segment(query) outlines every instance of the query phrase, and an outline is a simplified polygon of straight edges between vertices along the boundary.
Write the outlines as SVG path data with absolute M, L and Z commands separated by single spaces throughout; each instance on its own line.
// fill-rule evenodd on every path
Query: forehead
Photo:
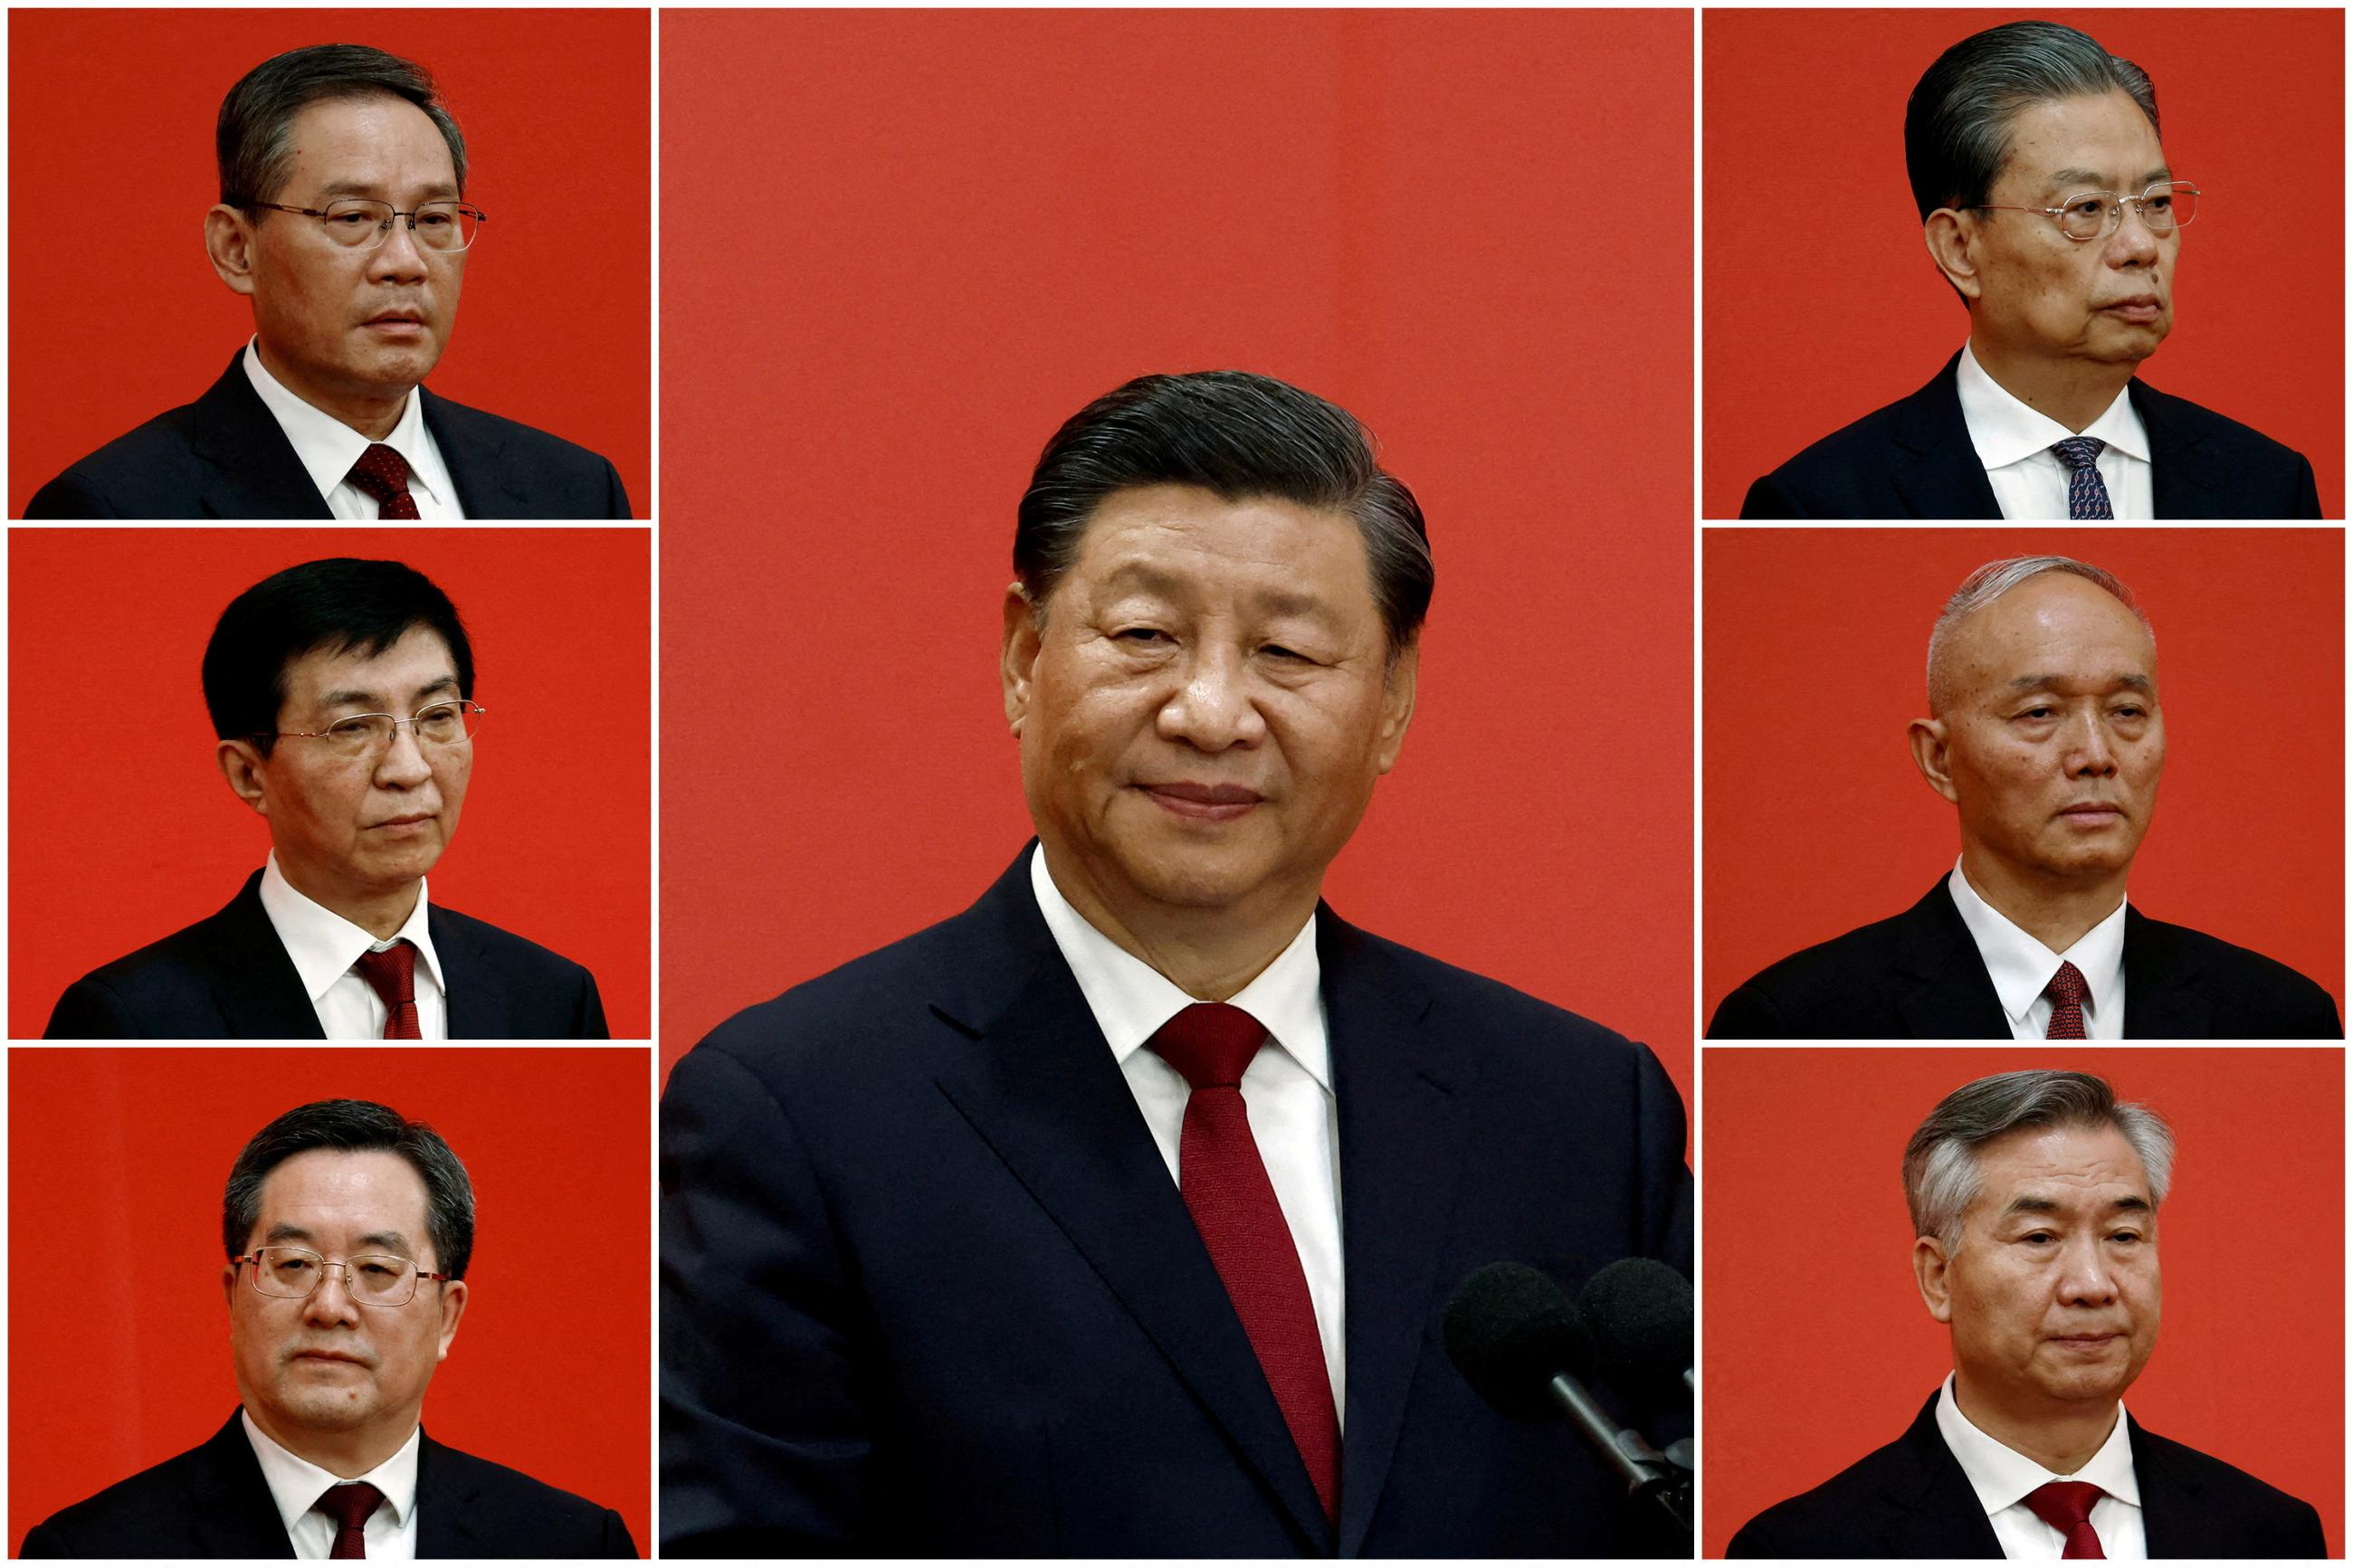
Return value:
M 2013 111 L 2007 124 L 2009 153 L 1998 182 L 2010 195 L 2024 197 L 2063 195 L 2058 186 L 2137 192 L 2164 167 L 2162 147 L 2155 127 L 2128 94 L 2114 89 L 2104 94 L 2033 101 Z
M 2147 628 L 2128 606 L 2088 580 L 2064 572 L 2037 574 L 1964 619 L 1956 629 L 1951 649 L 1965 687 L 1972 690 L 2038 675 L 2104 679 L 2126 673 L 2154 677 L 2155 649 Z
M 1133 586 L 1196 591 L 1280 589 L 1314 595 L 1336 610 L 1373 610 L 1369 566 L 1360 529 L 1348 514 L 1275 498 L 1229 500 L 1197 486 L 1160 485 L 1116 490 L 1099 503 L 1085 527 L 1071 574 L 1101 590 Z
M 281 1162 L 268 1173 L 261 1189 L 255 1234 L 265 1234 L 276 1225 L 297 1226 L 324 1242 L 338 1244 L 345 1237 L 398 1232 L 425 1247 L 427 1196 L 422 1178 L 405 1158 L 387 1151 L 310 1150 Z
M 300 110 L 289 128 L 290 165 L 286 189 L 310 196 L 355 195 L 402 199 L 424 187 L 444 187 L 456 194 L 455 164 L 446 140 L 424 110 L 406 100 L 384 94 L 316 100 Z
M 1976 1154 L 1979 1190 L 1970 1213 L 1990 1217 L 2021 1197 L 2048 1198 L 2064 1207 L 2103 1206 L 2126 1194 L 2153 1200 L 2142 1163 L 2123 1133 L 2111 1123 L 2094 1127 L 2050 1127 L 2021 1129 L 1979 1147 Z
M 392 645 L 374 654 L 363 648 L 315 649 L 290 660 L 285 669 L 286 707 L 296 708 L 326 700 L 343 702 L 368 700 L 396 702 L 438 682 L 456 678 L 455 661 L 443 637 L 426 626 L 412 626 Z

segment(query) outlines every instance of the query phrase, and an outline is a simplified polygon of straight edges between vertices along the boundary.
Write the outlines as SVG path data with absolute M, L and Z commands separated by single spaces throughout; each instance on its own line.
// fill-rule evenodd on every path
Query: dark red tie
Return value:
M 2088 1518 L 2095 1502 L 2106 1493 L 2095 1484 L 2079 1481 L 2052 1481 L 2039 1488 L 2022 1500 L 2036 1515 L 2065 1536 L 2063 1559 L 2105 1559 L 2105 1552 Z
M 415 947 L 404 938 L 387 950 L 363 952 L 354 965 L 385 1005 L 387 1016 L 382 1037 L 389 1039 L 417 1039 L 422 1037 L 414 989 Z
M 327 1515 L 336 1525 L 336 1533 L 329 1559 L 365 1559 L 364 1526 L 384 1499 L 378 1489 L 364 1481 L 335 1485 L 323 1493 L 312 1507 Z
M 2071 963 L 2063 962 L 2044 990 L 2052 1000 L 2052 1009 L 2045 1037 L 2052 1039 L 2084 1039 L 2087 1037 L 2082 1010 L 2082 1002 L 2088 992 L 2083 973 Z
M 393 447 L 380 443 L 370 446 L 347 476 L 349 483 L 378 501 L 378 519 L 417 520 L 420 515 L 407 486 L 410 468 L 405 458 Z
M 1328 1518 L 1337 1518 L 1340 1434 L 1332 1389 L 1307 1284 L 1292 1236 L 1252 1135 L 1240 1086 L 1243 1072 L 1267 1037 L 1263 1026 L 1240 1008 L 1221 1004 L 1196 1004 L 1181 1011 L 1147 1043 L 1190 1084 L 1179 1146 L 1180 1193 L 1242 1323 Z

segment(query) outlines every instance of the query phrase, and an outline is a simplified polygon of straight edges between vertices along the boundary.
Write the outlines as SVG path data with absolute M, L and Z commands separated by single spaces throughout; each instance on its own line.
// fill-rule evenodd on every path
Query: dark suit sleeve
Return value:
M 43 1037 L 51 1039 L 121 1039 L 142 1037 L 134 1015 L 123 1007 L 113 991 L 96 978 L 86 976 L 67 989 L 55 1006 Z
M 607 488 L 607 509 L 605 515 L 611 519 L 630 519 L 632 514 L 626 490 L 615 467 L 607 458 L 604 464 Z
M 733 1056 L 706 1043 L 674 1068 L 660 1105 L 660 1551 L 663 1555 L 838 1555 L 856 1549 L 869 1506 L 871 1434 L 860 1394 L 856 1346 L 868 1339 L 816 1172 L 789 1116 L 762 1080 Z
M 100 492 L 81 476 L 69 469 L 41 488 L 29 501 L 23 515 L 27 521 L 61 521 L 115 518 L 121 515 L 110 506 Z
M 2320 520 L 2324 516 L 2317 495 L 2315 473 L 2309 459 L 2298 453 L 2297 461 L 2299 469 L 2297 510 L 2294 516 L 2301 520 Z
M 1706 1029 L 1706 1039 L 1786 1038 L 1792 1035 L 1778 1007 L 1766 994 L 1752 984 L 1744 984 L 1726 995 L 1720 1003 Z
M 1694 1275 L 1694 1185 L 1685 1160 L 1686 1121 L 1683 1100 L 1657 1058 L 1647 1047 L 1638 1047 L 1637 1094 L 1641 1190 L 1643 1197 L 1643 1256 L 1665 1260 L 1689 1279 Z
M 23 1559 L 40 1559 L 70 1557 L 75 1555 L 57 1531 L 47 1522 L 31 1528 L 25 1538 L 17 1556 Z
M 618 1559 L 636 1560 L 641 1555 L 636 1546 L 625 1521 L 617 1512 L 607 1509 L 603 1514 L 599 1549 L 596 1555 L 603 1559 Z
M 1808 515 L 1794 497 L 1778 480 L 1774 475 L 1768 474 L 1754 482 L 1746 493 L 1740 514 L 1741 520 L 1786 520 L 1801 519 Z
M 578 1026 L 574 1037 L 592 1039 L 610 1039 L 609 1028 L 601 1003 L 601 996 L 593 974 L 583 967 L 581 973 L 583 995 Z

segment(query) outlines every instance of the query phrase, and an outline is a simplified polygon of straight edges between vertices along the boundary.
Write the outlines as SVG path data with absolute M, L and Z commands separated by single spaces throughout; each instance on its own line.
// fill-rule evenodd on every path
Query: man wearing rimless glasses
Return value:
M 476 1206 L 468 1172 L 438 1131 L 379 1103 L 343 1099 L 305 1104 L 280 1115 L 248 1142 L 229 1171 L 221 1215 L 227 1262 L 222 1274 L 239 1410 L 206 1442 L 58 1512 L 27 1532 L 21 1556 L 134 1558 L 635 1558 L 627 1525 L 612 1510 L 433 1440 L 420 1426 L 423 1398 L 466 1312 Z
M 59 999 L 46 1032 L 49 1038 L 604 1038 L 608 1034 L 595 980 L 585 968 L 525 939 L 428 901 L 425 879 L 455 833 L 486 710 L 475 701 L 473 650 L 454 605 L 424 575 L 397 562 L 328 559 L 288 568 L 245 591 L 224 612 L 205 651 L 202 685 L 218 740 L 215 757 L 231 791 L 269 826 L 269 860 L 219 913 L 82 977 Z
M 1924 389 L 1816 443 L 1750 487 L 1744 518 L 2127 520 L 2321 517 L 2313 468 L 2303 456 L 2240 424 L 2134 379 L 2173 326 L 2173 292 L 2184 230 L 2198 215 L 2200 186 L 2167 163 L 2148 76 L 2074 28 L 2029 20 L 1988 29 L 1947 49 L 1912 91 L 1905 118 L 1906 164 L 1931 258 L 1970 316 L 1968 342 Z
M 464 196 L 468 165 L 464 139 L 423 67 L 363 45 L 326 45 L 282 53 L 248 72 L 223 100 L 216 135 L 221 200 L 204 216 L 206 252 L 224 284 L 251 300 L 256 332 L 209 391 L 81 458 L 32 498 L 27 518 L 626 519 L 630 510 L 617 472 L 605 458 L 542 431 L 432 395 L 420 386 L 448 344 L 467 263 L 489 219 Z

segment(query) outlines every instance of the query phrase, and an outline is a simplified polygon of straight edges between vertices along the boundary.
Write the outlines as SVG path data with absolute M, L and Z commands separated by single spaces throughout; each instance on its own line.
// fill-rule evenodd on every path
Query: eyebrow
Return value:
M 2064 187 L 2071 189 L 2087 187 L 2107 190 L 2107 176 L 2096 172 L 2072 167 L 2057 171 L 2050 176 L 2046 189 L 2055 193 Z M 2168 167 L 2161 165 L 2143 177 L 2140 188 L 2145 190 L 2147 185 L 2172 179 Z
M 1170 597 L 1183 597 L 1193 586 L 1187 580 L 1146 563 L 1131 560 L 1108 572 L 1103 580 L 1107 586 L 1129 583 L 1144 591 Z M 1337 614 L 1326 600 L 1314 594 L 1270 587 L 1251 595 L 1252 605 L 1274 616 L 1332 618 Z
M 331 707 L 363 703 L 375 704 L 386 700 L 374 691 L 353 689 L 336 689 L 322 694 L 318 700 L 320 707 Z M 446 689 L 455 689 L 457 685 L 454 674 L 448 674 L 417 688 L 413 694 L 418 700 Z
M 2003 1218 L 2022 1215 L 2056 1214 L 2062 1212 L 2062 1205 L 2054 1199 L 2027 1194 L 2013 1199 L 2003 1211 Z M 2106 1213 L 2153 1213 L 2153 1205 L 2139 1195 L 2127 1195 L 2116 1199 L 2107 1206 Z
M 316 199 L 322 204 L 345 197 L 384 200 L 383 187 L 374 183 L 346 179 L 329 182 L 318 188 Z M 458 194 L 454 185 L 448 182 L 437 180 L 422 187 L 424 200 L 454 200 Z
M 376 1247 L 396 1251 L 410 1261 L 415 1261 L 416 1250 L 405 1234 L 396 1231 L 379 1231 L 366 1234 L 357 1237 L 357 1245 L 363 1249 Z M 314 1234 L 305 1227 L 286 1222 L 272 1226 L 263 1238 L 262 1246 L 272 1245 L 283 1242 L 312 1242 L 316 1240 Z
M 2110 685 L 2146 692 L 2153 689 L 2153 683 L 2149 678 L 2139 673 L 2121 672 L 2110 678 Z M 2014 692 L 2024 692 L 2054 684 L 2056 678 L 2046 674 L 2035 674 L 2014 678 L 2010 684 Z

